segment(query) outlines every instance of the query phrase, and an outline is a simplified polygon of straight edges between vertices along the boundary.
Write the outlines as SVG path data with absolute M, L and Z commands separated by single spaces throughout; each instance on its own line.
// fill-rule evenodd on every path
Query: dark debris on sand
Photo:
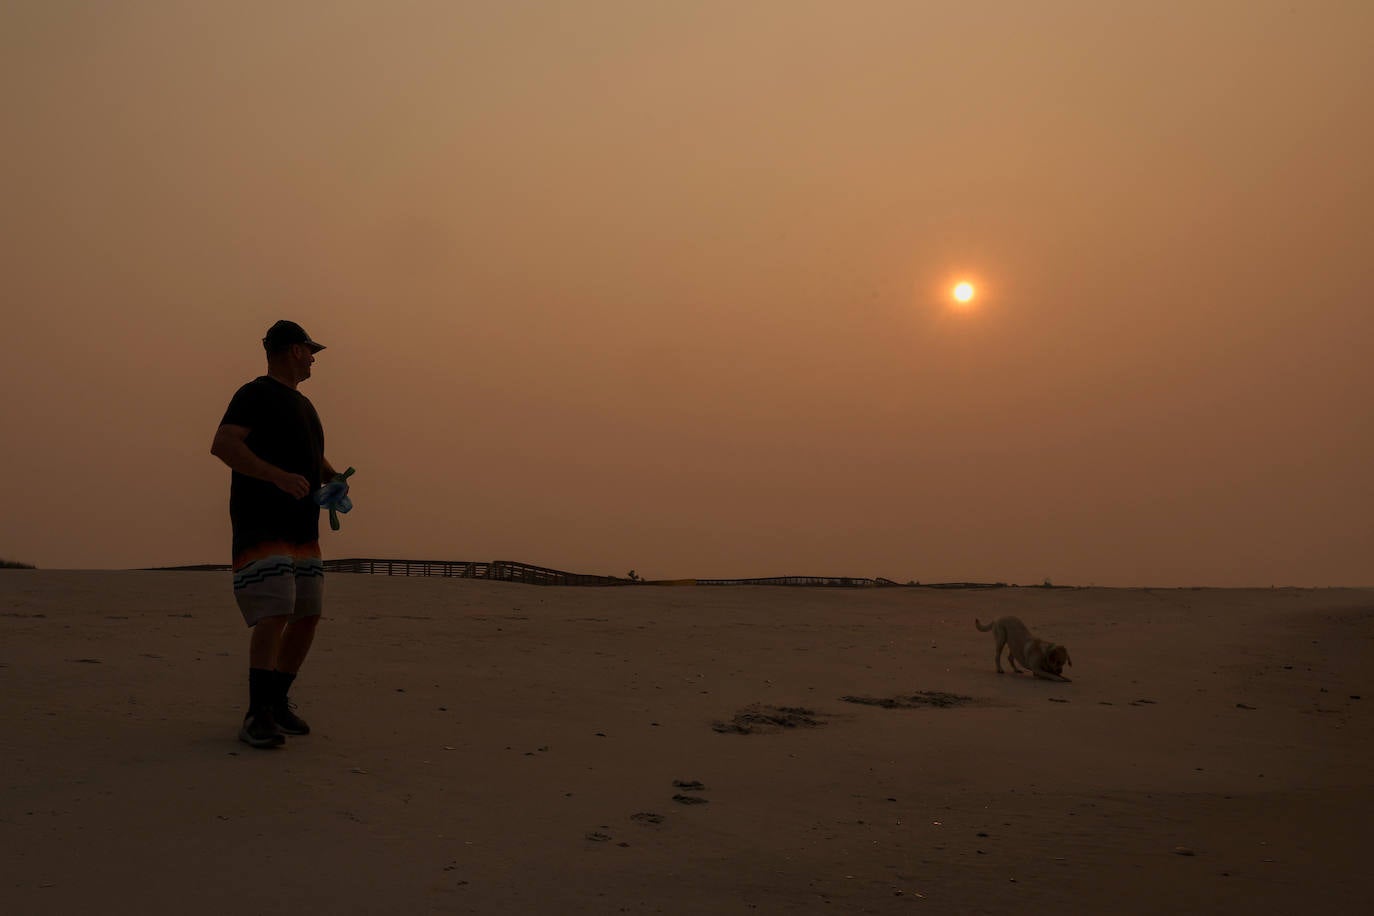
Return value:
M 920 691 L 913 695 L 886 697 L 848 696 L 839 697 L 843 701 L 857 704 L 877 706 L 888 709 L 929 707 L 948 708 L 965 704 L 973 701 L 973 697 L 937 691 Z
M 729 722 L 715 721 L 712 726 L 714 731 L 725 734 L 749 734 L 773 732 L 785 729 L 818 727 L 825 724 L 816 711 L 801 707 L 784 707 L 753 704 L 739 711 Z
M 679 793 L 672 796 L 672 800 L 680 804 L 689 805 L 696 805 L 709 803 L 708 799 L 698 796 L 688 795 Z

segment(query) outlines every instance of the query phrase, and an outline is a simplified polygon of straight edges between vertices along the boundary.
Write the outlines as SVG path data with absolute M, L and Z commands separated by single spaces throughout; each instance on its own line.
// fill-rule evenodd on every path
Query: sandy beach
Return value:
M 0 896 L 8 913 L 154 912 L 159 913 L 694 913 L 1333 912 L 1364 900 L 1374 727 L 1374 592 L 1365 590 L 1015 589 L 979 590 L 702 587 L 546 588 L 494 582 L 331 575 L 326 620 L 294 695 L 315 733 L 276 751 L 254 751 L 234 739 L 246 699 L 246 637 L 224 573 L 8 571 L 0 575 L 0 725 L 5 759 L 0 799 Z M 992 637 L 972 624 L 1007 613 L 1073 652 L 1070 685 L 994 673 Z

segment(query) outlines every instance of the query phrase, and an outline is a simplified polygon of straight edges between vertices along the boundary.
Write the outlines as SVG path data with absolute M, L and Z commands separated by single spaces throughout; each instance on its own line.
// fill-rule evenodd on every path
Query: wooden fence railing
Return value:
M 612 586 L 632 584 L 632 579 L 574 573 L 512 561 L 459 561 L 349 558 L 324 561 L 325 571 L 395 576 L 408 576 L 483 579 L 541 585 L 582 586 Z

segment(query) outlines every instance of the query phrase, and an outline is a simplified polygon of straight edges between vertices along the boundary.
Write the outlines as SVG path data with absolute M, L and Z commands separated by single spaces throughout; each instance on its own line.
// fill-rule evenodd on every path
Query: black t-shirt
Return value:
M 313 489 L 321 485 L 324 472 L 324 436 L 321 421 L 309 399 L 292 388 L 268 376 L 261 376 L 237 389 L 220 423 L 249 428 L 246 445 L 259 458 L 284 470 L 303 476 Z M 273 484 L 235 472 L 231 476 L 230 508 L 234 554 L 274 540 L 304 545 L 318 540 L 319 509 L 310 496 L 295 500 Z

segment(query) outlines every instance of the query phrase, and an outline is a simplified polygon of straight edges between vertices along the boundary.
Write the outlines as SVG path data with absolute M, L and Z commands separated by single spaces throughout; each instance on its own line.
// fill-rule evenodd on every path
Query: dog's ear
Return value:
M 1065 661 L 1069 667 L 1072 667 L 1071 659 L 1068 652 L 1066 648 L 1061 647 L 1063 652 Z

